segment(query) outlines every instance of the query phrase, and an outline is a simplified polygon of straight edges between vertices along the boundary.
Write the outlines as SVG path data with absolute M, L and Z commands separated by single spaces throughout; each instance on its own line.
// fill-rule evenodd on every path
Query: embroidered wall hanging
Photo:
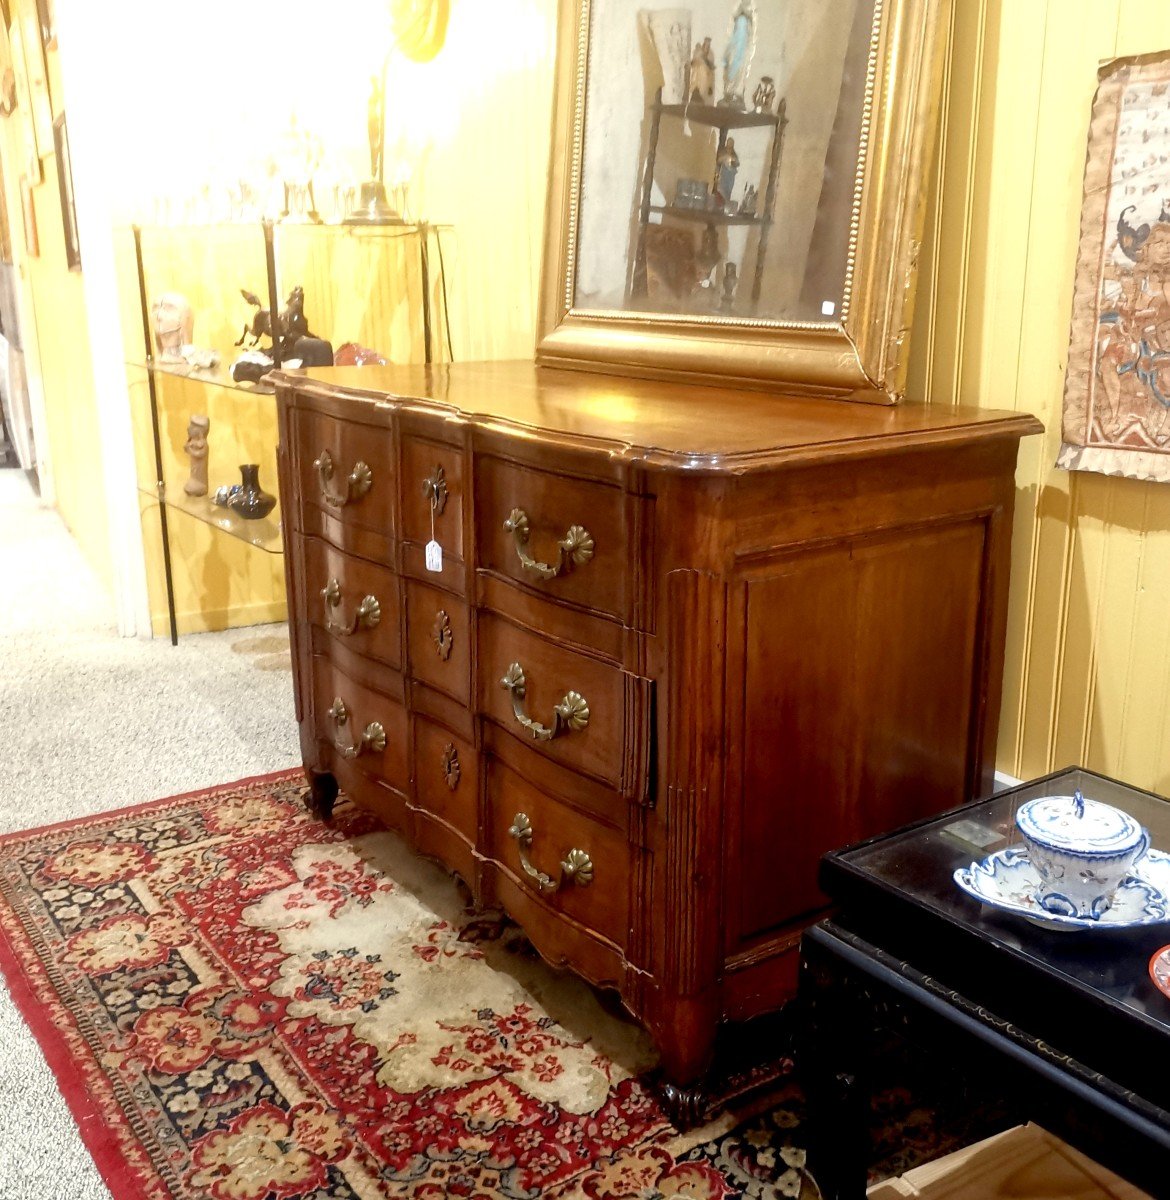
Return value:
M 1062 425 L 1062 443 L 1057 466 L 1154 481 L 1170 481 L 1170 56 L 1169 52 L 1114 60 L 1102 66 L 1091 117 Z

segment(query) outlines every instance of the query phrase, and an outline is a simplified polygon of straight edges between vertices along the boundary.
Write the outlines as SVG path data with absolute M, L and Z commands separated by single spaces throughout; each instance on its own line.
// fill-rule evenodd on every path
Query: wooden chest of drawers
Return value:
M 1017 441 L 1041 427 L 1028 415 L 906 405 L 893 409 L 611 378 L 507 363 L 326 371 L 279 378 L 281 480 L 300 738 L 316 804 L 327 815 L 339 787 L 463 878 L 479 903 L 505 907 L 546 957 L 616 991 L 658 1042 L 671 1100 L 684 1109 L 709 1063 L 717 1024 L 774 1009 L 793 994 L 799 932 L 825 910 L 815 873 L 822 852 L 962 802 L 991 789 L 1001 678 Z M 441 546 L 441 564 L 426 561 L 429 541 Z

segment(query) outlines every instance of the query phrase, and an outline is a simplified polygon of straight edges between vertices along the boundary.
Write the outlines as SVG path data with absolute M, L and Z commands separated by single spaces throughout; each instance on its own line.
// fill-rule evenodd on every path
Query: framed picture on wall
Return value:
M 63 112 L 53 123 L 54 142 L 56 153 L 61 206 L 67 261 L 70 270 L 81 270 L 81 260 L 67 128 L 65 115 Z
M 40 252 L 32 184 L 26 175 L 20 177 L 20 189 L 26 253 L 31 257 L 38 257 Z
M 53 112 L 50 95 L 47 65 L 39 18 L 33 6 L 27 6 L 23 13 L 22 43 L 32 107 L 32 113 L 39 153 L 42 157 L 51 152 L 53 144 Z

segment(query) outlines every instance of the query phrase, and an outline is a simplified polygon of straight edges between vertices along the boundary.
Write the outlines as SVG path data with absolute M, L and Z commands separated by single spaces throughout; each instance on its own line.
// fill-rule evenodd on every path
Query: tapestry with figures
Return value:
M 1114 60 L 1101 67 L 1090 127 L 1062 427 L 1061 467 L 1156 481 L 1170 481 L 1170 51 L 1152 55 Z

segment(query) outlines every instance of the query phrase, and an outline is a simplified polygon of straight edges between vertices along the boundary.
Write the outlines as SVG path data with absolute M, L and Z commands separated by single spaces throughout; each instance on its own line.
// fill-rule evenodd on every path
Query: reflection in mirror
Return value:
M 868 65 L 875 24 L 875 0 L 693 0 L 687 5 L 634 6 L 629 0 L 591 0 L 574 308 L 589 311 L 633 311 L 837 325 L 846 289 Z

